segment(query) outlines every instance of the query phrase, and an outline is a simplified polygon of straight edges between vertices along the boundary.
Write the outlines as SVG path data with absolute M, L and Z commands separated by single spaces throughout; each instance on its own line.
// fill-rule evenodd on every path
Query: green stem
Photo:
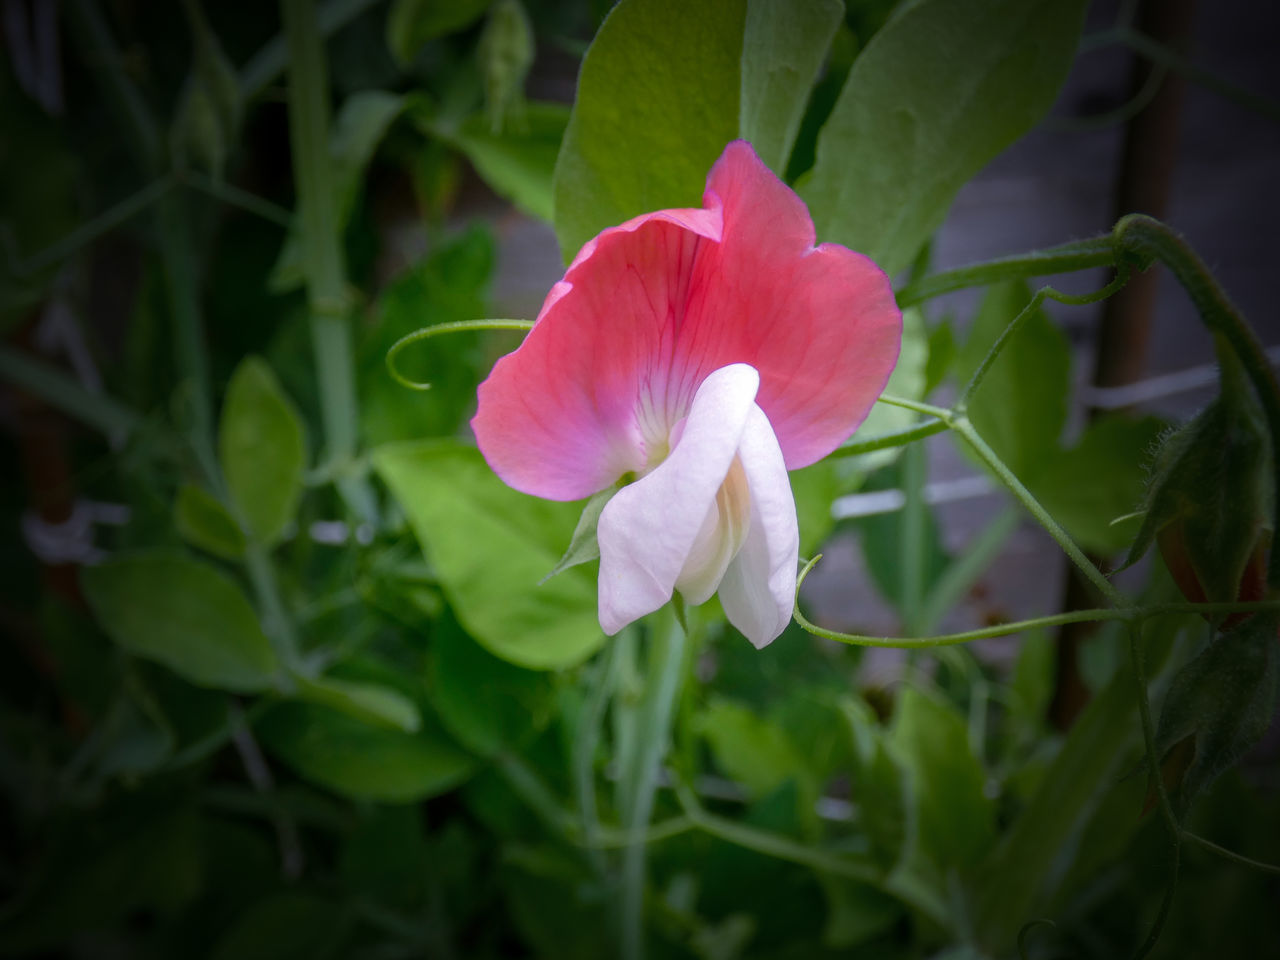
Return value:
M 1135 214 L 1121 218 L 1113 231 L 1119 246 L 1140 261 L 1158 260 L 1169 268 L 1184 288 L 1210 331 L 1221 334 L 1229 341 L 1251 381 L 1261 403 L 1271 436 L 1273 456 L 1273 517 L 1280 514 L 1280 389 L 1273 369 L 1260 342 L 1203 262 L 1183 239 L 1164 223 L 1144 215 Z M 1280 588 L 1280 536 L 1272 539 L 1268 571 L 1268 586 L 1273 589 Z
M 955 417 L 952 423 L 953 429 L 965 439 L 977 455 L 1055 540 L 1086 578 L 1110 603 L 1119 608 L 1128 607 L 1128 602 L 1085 555 L 1056 520 L 1051 516 L 964 417 Z
M 1195 844 L 1206 850 L 1235 863 L 1263 872 L 1275 875 L 1280 875 L 1280 865 L 1267 863 L 1250 858 L 1230 850 L 1194 833 L 1183 830 L 1182 838 Z
M 163 161 L 163 145 L 159 129 L 148 106 L 123 66 L 123 58 L 106 21 L 94 0 L 73 0 L 69 5 L 70 23 L 86 53 L 86 62 L 95 66 L 103 79 L 103 87 L 128 135 L 128 140 L 144 170 L 153 176 L 160 171 Z
M 645 954 L 644 935 L 644 897 L 646 882 L 646 847 L 642 839 L 651 818 L 662 759 L 667 749 L 675 700 L 678 690 L 686 643 L 684 631 L 672 617 L 663 617 L 651 632 L 648 673 L 645 696 L 641 709 L 634 761 L 634 795 L 623 798 L 623 826 L 633 839 L 623 851 L 621 931 L 620 954 L 625 960 L 642 960 Z
M 77 381 L 52 365 L 25 353 L 0 345 L 0 378 L 40 398 L 55 408 L 101 433 L 113 444 L 120 444 L 142 423 L 141 416 L 125 405 L 111 397 L 88 390 Z
M 928 276 L 913 282 L 897 292 L 897 303 L 903 308 L 958 290 L 1028 277 L 1072 272 L 1102 266 L 1112 266 L 1115 262 L 1115 244 L 1112 235 L 1107 235 L 1076 241 L 1028 254 L 982 262 Z
M 876 401 L 931 416 L 941 420 L 946 426 L 951 426 L 954 418 L 952 410 L 915 400 L 885 393 L 880 395 Z
M 21 258 L 20 252 L 12 248 L 12 235 L 6 232 L 6 240 L 11 247 L 6 252 L 10 255 L 9 271 L 17 278 L 29 277 L 47 268 L 58 265 L 96 240 L 144 211 L 166 195 L 174 184 L 172 178 L 164 177 L 155 181 L 101 213 L 54 243 L 25 259 Z
M 1107 298 L 1122 288 L 1129 280 L 1129 267 L 1125 264 L 1120 264 L 1112 280 L 1105 286 L 1095 291 L 1079 295 L 1065 294 L 1048 285 L 1037 290 L 1024 308 L 1003 330 L 967 383 L 954 406 L 955 411 L 963 411 L 995 361 L 1011 340 L 1024 321 L 1033 316 L 1047 298 L 1069 305 L 1087 305 Z
M 597 810 L 595 760 L 600 740 L 601 729 L 613 685 L 618 645 L 610 642 L 596 663 L 587 698 L 579 714 L 578 725 L 572 749 L 572 763 L 582 841 L 588 847 L 598 847 L 600 825 Z M 603 861 L 598 856 L 592 859 L 598 868 L 603 869 Z
M 915 441 L 944 431 L 949 428 L 947 423 L 937 418 L 902 430 L 870 437 L 860 441 L 856 440 L 838 448 L 829 455 L 827 459 L 831 460 L 860 455 L 881 450 L 904 446 Z
M 289 119 L 292 162 L 297 187 L 300 241 L 311 319 L 313 349 L 328 460 L 344 465 L 353 460 L 357 446 L 357 402 L 348 323 L 350 304 L 329 146 L 329 85 L 322 39 L 311 0 L 281 0 L 289 57 Z M 355 492 L 352 507 L 363 516 L 370 507 L 373 499 Z
M 240 95 L 242 100 L 247 102 L 262 93 L 270 83 L 283 74 L 289 64 L 289 50 L 284 36 L 276 36 L 255 54 L 246 64 L 240 73 Z M 316 17 L 321 35 L 327 38 L 365 11 L 384 0 L 329 0 L 320 5 Z
M 246 570 L 258 604 L 264 631 L 270 639 L 278 657 L 289 675 L 302 670 L 301 657 L 292 619 L 281 597 L 269 552 L 250 536 L 247 540 L 244 557 Z M 222 488 L 224 484 L 218 483 L 215 488 L 221 491 L 224 504 L 229 504 L 229 499 Z
M 1162 816 L 1169 831 L 1171 844 L 1170 857 L 1170 874 L 1166 891 L 1156 917 L 1146 939 L 1135 955 L 1136 960 L 1148 955 L 1158 940 L 1169 913 L 1176 888 L 1179 869 L 1182 829 L 1175 815 L 1165 786 L 1156 745 L 1143 652 L 1141 648 L 1141 631 L 1139 623 L 1131 623 L 1128 630 L 1131 666 L 1136 689 L 1139 714 L 1149 775 L 1157 795 Z
M 183 184 L 201 192 L 229 206 L 238 208 L 285 229 L 290 229 L 293 222 L 292 214 L 287 210 L 268 200 L 223 181 L 215 180 L 199 172 L 189 170 L 182 174 L 181 180 Z

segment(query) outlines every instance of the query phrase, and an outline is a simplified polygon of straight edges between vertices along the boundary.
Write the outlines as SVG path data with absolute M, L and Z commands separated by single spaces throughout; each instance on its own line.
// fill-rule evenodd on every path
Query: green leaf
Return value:
M 802 121 L 811 90 L 844 12 L 841 0 L 750 0 L 747 6 L 741 58 L 741 75 L 739 135 L 751 142 L 759 157 L 779 175 L 783 174 Z
M 581 507 L 531 498 L 506 487 L 491 471 L 477 450 L 446 441 L 382 447 L 372 455 L 376 468 L 404 510 L 452 606 L 466 630 L 497 657 L 534 669 L 555 669 L 580 663 L 605 642 L 596 618 L 596 583 L 589 569 L 577 566 L 540 585 L 568 542 Z
M 254 725 L 265 746 L 305 778 L 351 798 L 395 802 L 411 802 L 435 796 L 452 789 L 471 775 L 476 761 L 438 730 L 427 725 L 414 734 L 366 723 L 345 713 L 315 704 L 284 702 L 271 706 Z
M 717 695 L 696 719 L 696 729 L 706 739 L 718 766 L 727 776 L 744 786 L 752 798 L 760 799 L 791 779 L 806 780 L 809 775 L 805 760 L 783 730 L 744 706 Z
M 1192 800 L 1261 739 L 1274 719 L 1280 687 L 1280 658 L 1276 616 L 1258 614 L 1232 630 L 1221 635 L 1174 676 L 1161 711 L 1155 746 L 1163 759 L 1180 741 L 1193 737 L 1194 751 L 1176 786 L 1174 799 L 1179 812 L 1185 813 Z
M 402 693 L 379 684 L 352 681 L 330 677 L 323 677 L 312 679 L 296 676 L 297 697 L 306 702 L 334 708 L 356 719 L 412 734 L 421 728 L 421 716 L 416 704 Z
M 941 384 L 955 362 L 958 348 L 954 328 L 950 319 L 944 316 L 928 334 L 926 370 L 923 396 L 926 397 Z
M 180 168 L 196 163 L 217 179 L 222 177 L 228 155 L 237 135 L 242 113 L 238 75 L 209 26 L 198 3 L 185 4 L 193 42 L 193 64 L 181 96 L 170 134 L 170 144 L 175 164 Z
M 199 487 L 185 483 L 179 490 L 174 505 L 174 522 L 178 533 L 188 543 L 218 557 L 229 560 L 236 560 L 242 556 L 245 548 L 245 537 L 235 520 L 216 497 Z
M 922 312 L 915 308 L 909 308 L 902 313 L 903 323 L 901 349 L 897 363 L 883 392 L 908 399 L 923 400 L 927 390 L 927 370 L 930 355 L 929 336 Z M 904 408 L 875 402 L 868 415 L 849 442 L 856 442 L 907 429 L 920 420 L 920 415 Z M 852 468 L 868 472 L 892 463 L 901 455 L 902 447 L 882 450 L 860 455 L 848 461 Z
M 128 652 L 164 664 L 196 685 L 242 692 L 256 692 L 272 687 L 278 667 L 273 649 L 261 629 L 252 606 L 236 584 L 212 566 L 179 553 L 155 551 L 119 557 L 83 571 L 82 585 L 95 616 L 111 638 Z
M 414 60 L 421 47 L 430 40 L 465 29 L 481 17 L 492 0 L 395 0 L 388 14 L 386 29 L 387 45 L 398 62 L 404 67 Z
M 228 386 L 219 426 L 219 455 L 228 490 L 250 533 L 267 546 L 277 541 L 294 516 L 303 483 L 306 458 L 306 445 L 303 424 L 292 402 L 283 391 L 270 367 L 260 357 L 248 356 L 238 365 Z
M 1061 853 L 1083 832 L 1117 780 L 1137 760 L 1140 734 L 1134 715 L 1134 679 L 1129 669 L 1121 669 L 1075 721 L 1067 738 L 1024 809 L 986 856 L 974 886 L 975 928 L 979 940 L 994 956 L 1005 953 L 1027 917 L 1039 916 L 1058 891 L 1066 868 Z M 1167 659 L 1175 636 L 1186 620 L 1163 618 L 1146 621 L 1143 641 L 1151 641 L 1147 658 L 1150 675 L 1154 678 Z
M 564 259 L 568 262 L 585 242 L 605 228 L 652 210 L 699 205 L 707 173 L 728 142 L 739 135 L 740 68 L 747 3 L 743 0 L 693 4 L 683 0 L 621 0 L 605 19 L 582 63 L 575 102 L 555 171 L 555 227 Z
M 213 960 L 308 960 L 319 956 L 332 955 L 336 945 L 342 941 L 342 930 L 345 925 L 342 911 L 332 901 L 307 892 L 290 890 L 272 894 L 254 903 L 235 920 L 216 943 L 210 955 Z
M 519 747 L 550 720 L 554 688 L 547 674 L 520 668 L 489 653 L 448 618 L 443 618 L 433 632 L 428 660 L 432 704 L 448 731 L 469 749 L 483 756 L 492 756 L 504 749 Z
M 425 837 L 422 807 L 415 805 L 377 806 L 358 811 L 359 821 L 344 840 L 339 862 L 341 875 L 347 889 L 370 896 L 387 903 L 406 906 L 420 902 L 429 884 L 438 880 L 439 870 L 435 863 L 430 873 L 422 868 L 433 852 Z
M 799 191 L 814 215 L 818 236 L 868 254 L 892 276 L 907 266 L 929 235 L 940 225 L 956 192 L 991 159 L 1030 129 L 1050 108 L 1073 60 L 1086 4 L 1083 0 L 992 0 L 980 3 L 960 3 L 955 0 L 919 0 L 908 5 L 876 33 L 854 63 L 833 112 L 819 136 L 815 166 Z
M 1112 415 L 1090 424 L 1076 446 L 1050 454 L 1033 473 L 1024 478 L 1031 491 L 1054 518 L 1060 522 L 1082 548 L 1102 554 L 1114 553 L 1130 543 L 1137 523 L 1111 523 L 1115 519 L 1135 510 L 1141 501 L 1146 472 L 1146 451 L 1151 449 L 1164 426 L 1163 421 L 1155 417 L 1136 419 Z
M 493 0 L 477 45 L 477 51 L 484 80 L 484 92 L 490 132 L 500 134 L 514 113 L 517 117 L 522 110 L 524 81 L 534 60 L 535 46 L 532 26 L 520 0 Z
M 910 687 L 904 687 L 896 704 L 888 743 L 906 770 L 918 819 L 918 852 L 943 871 L 972 867 L 988 850 L 995 837 L 995 809 L 985 792 L 986 775 L 969 742 L 966 721 L 952 706 Z
M 1067 400 L 1070 390 L 1070 349 L 1066 337 L 1041 308 L 1024 318 L 1017 332 L 1007 343 L 969 403 L 969 416 L 976 430 L 1017 476 L 1025 478 L 1037 472 L 1044 462 L 1058 454 L 1058 441 L 1067 417 Z M 984 297 L 956 365 L 959 382 L 966 383 L 1002 333 L 1033 297 L 1024 281 L 992 286 Z
M 549 102 L 526 103 L 516 122 L 510 123 L 501 134 L 494 134 L 481 114 L 472 115 L 455 128 L 446 123 L 420 118 L 428 129 L 466 155 L 478 173 L 493 190 L 530 215 L 549 222 L 553 219 L 553 181 L 555 166 L 569 118 L 569 109 L 561 104 Z

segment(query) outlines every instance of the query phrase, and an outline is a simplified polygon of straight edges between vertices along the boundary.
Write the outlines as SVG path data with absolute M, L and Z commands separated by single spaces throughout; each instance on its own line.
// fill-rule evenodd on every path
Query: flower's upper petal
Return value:
M 764 165 L 745 141 L 731 142 L 709 175 L 704 204 L 723 209 L 723 235 L 696 264 L 692 288 L 715 291 L 690 302 L 674 360 L 673 380 L 686 392 L 710 371 L 733 362 L 749 363 L 761 373 L 761 387 L 757 401 L 771 423 L 789 470 L 806 466 L 831 452 L 861 424 L 896 364 L 901 338 L 901 317 L 888 278 L 870 259 L 837 244 L 814 245 L 813 224 L 804 203 Z
M 719 209 L 661 210 L 605 231 L 584 246 L 561 281 L 551 288 L 536 323 L 518 350 L 500 359 L 478 391 L 478 411 L 471 424 L 486 461 L 507 484 L 526 493 L 554 500 L 578 500 L 607 487 L 628 471 L 639 471 L 648 461 L 643 424 L 638 421 L 638 403 L 652 379 L 664 376 L 665 357 L 671 356 L 673 327 L 684 309 L 696 260 L 705 246 L 720 238 Z
M 797 576 L 799 539 L 796 509 L 783 456 L 768 419 L 759 406 L 753 404 L 740 441 L 739 456 L 750 491 L 750 523 L 745 541 L 726 571 L 719 587 L 719 594 L 727 619 L 758 648 L 762 648 L 783 632 L 792 617 Z
M 663 606 L 671 597 L 704 522 L 733 463 L 760 383 L 755 370 L 741 364 L 728 366 L 709 375 L 697 391 L 678 443 L 664 462 L 641 479 L 623 488 L 608 502 L 600 516 L 597 533 L 600 550 L 599 617 L 605 633 L 612 634 L 634 620 Z

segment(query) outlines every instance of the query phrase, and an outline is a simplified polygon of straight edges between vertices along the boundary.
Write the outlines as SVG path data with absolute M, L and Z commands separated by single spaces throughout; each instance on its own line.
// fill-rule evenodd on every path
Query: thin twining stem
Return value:
M 1280 865 L 1273 864 L 1253 859 L 1221 846 L 1192 832 L 1183 830 L 1182 838 L 1204 849 L 1228 860 L 1247 867 L 1275 875 L 1280 875 Z
M 1114 266 L 1117 259 L 1117 247 L 1113 236 L 1109 233 L 1084 240 L 1071 242 L 1031 253 L 981 262 L 927 276 L 912 282 L 896 293 L 897 303 L 903 308 L 958 290 L 1029 277 L 1073 272 L 1092 268 Z
M 962 416 L 953 417 L 952 428 L 962 436 L 978 456 L 1050 535 L 1093 586 L 1115 607 L 1128 607 L 1129 602 L 1084 553 L 1060 524 L 1041 504 L 972 426 L 968 419 Z
M 1049 285 L 1044 286 L 1037 290 L 1025 307 L 1005 328 L 990 349 L 963 389 L 955 405 L 956 411 L 964 409 L 998 357 L 1027 318 L 1033 315 L 1046 298 L 1068 305 L 1087 305 L 1107 298 L 1120 290 L 1128 281 L 1130 274 L 1128 265 L 1122 262 L 1117 267 L 1116 274 L 1110 282 L 1096 291 L 1078 295 L 1066 294 Z
M 949 426 L 944 420 L 932 419 L 903 430 L 873 436 L 861 441 L 856 440 L 836 449 L 826 458 L 832 460 L 861 455 L 882 450 L 903 446 L 920 439 L 945 431 Z
M 958 645 L 977 640 L 1014 634 L 1038 628 L 1077 622 L 1096 622 L 1122 620 L 1137 622 L 1159 615 L 1176 614 L 1251 613 L 1280 610 L 1280 601 L 1254 601 L 1238 603 L 1170 603 L 1136 607 L 1085 609 L 998 624 L 963 632 L 920 637 L 882 637 L 843 633 L 818 626 L 806 618 L 797 605 L 793 618 L 801 628 L 812 634 L 850 645 L 916 649 Z M 814 566 L 823 558 L 819 554 L 805 564 L 797 578 L 797 593 Z
M 432 385 L 427 382 L 410 380 L 396 368 L 395 359 L 401 351 L 415 343 L 441 334 L 491 330 L 529 331 L 534 325 L 532 321 L 512 319 L 480 319 L 482 320 L 460 321 L 443 323 L 417 330 L 403 337 L 390 347 L 386 355 L 385 362 L 389 373 L 393 379 L 406 388 L 422 391 L 430 389 Z

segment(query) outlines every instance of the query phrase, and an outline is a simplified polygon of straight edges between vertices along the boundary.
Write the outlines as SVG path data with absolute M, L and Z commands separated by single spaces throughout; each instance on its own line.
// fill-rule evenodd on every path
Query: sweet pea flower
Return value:
M 726 616 L 757 648 L 783 632 L 792 615 L 798 563 L 798 526 L 787 471 L 813 464 L 839 446 L 864 419 L 897 362 L 902 322 L 887 276 L 869 259 L 838 244 L 815 244 L 814 227 L 804 203 L 763 164 L 747 141 L 730 142 L 708 175 L 702 208 L 658 210 L 604 231 L 585 245 L 549 293 L 534 325 L 518 349 L 499 360 L 479 390 L 474 430 L 480 450 L 498 476 L 515 490 L 550 500 L 576 501 L 625 482 L 604 506 L 596 529 L 600 555 L 598 614 L 607 635 L 668 603 L 676 590 L 692 605 L 718 594 Z

